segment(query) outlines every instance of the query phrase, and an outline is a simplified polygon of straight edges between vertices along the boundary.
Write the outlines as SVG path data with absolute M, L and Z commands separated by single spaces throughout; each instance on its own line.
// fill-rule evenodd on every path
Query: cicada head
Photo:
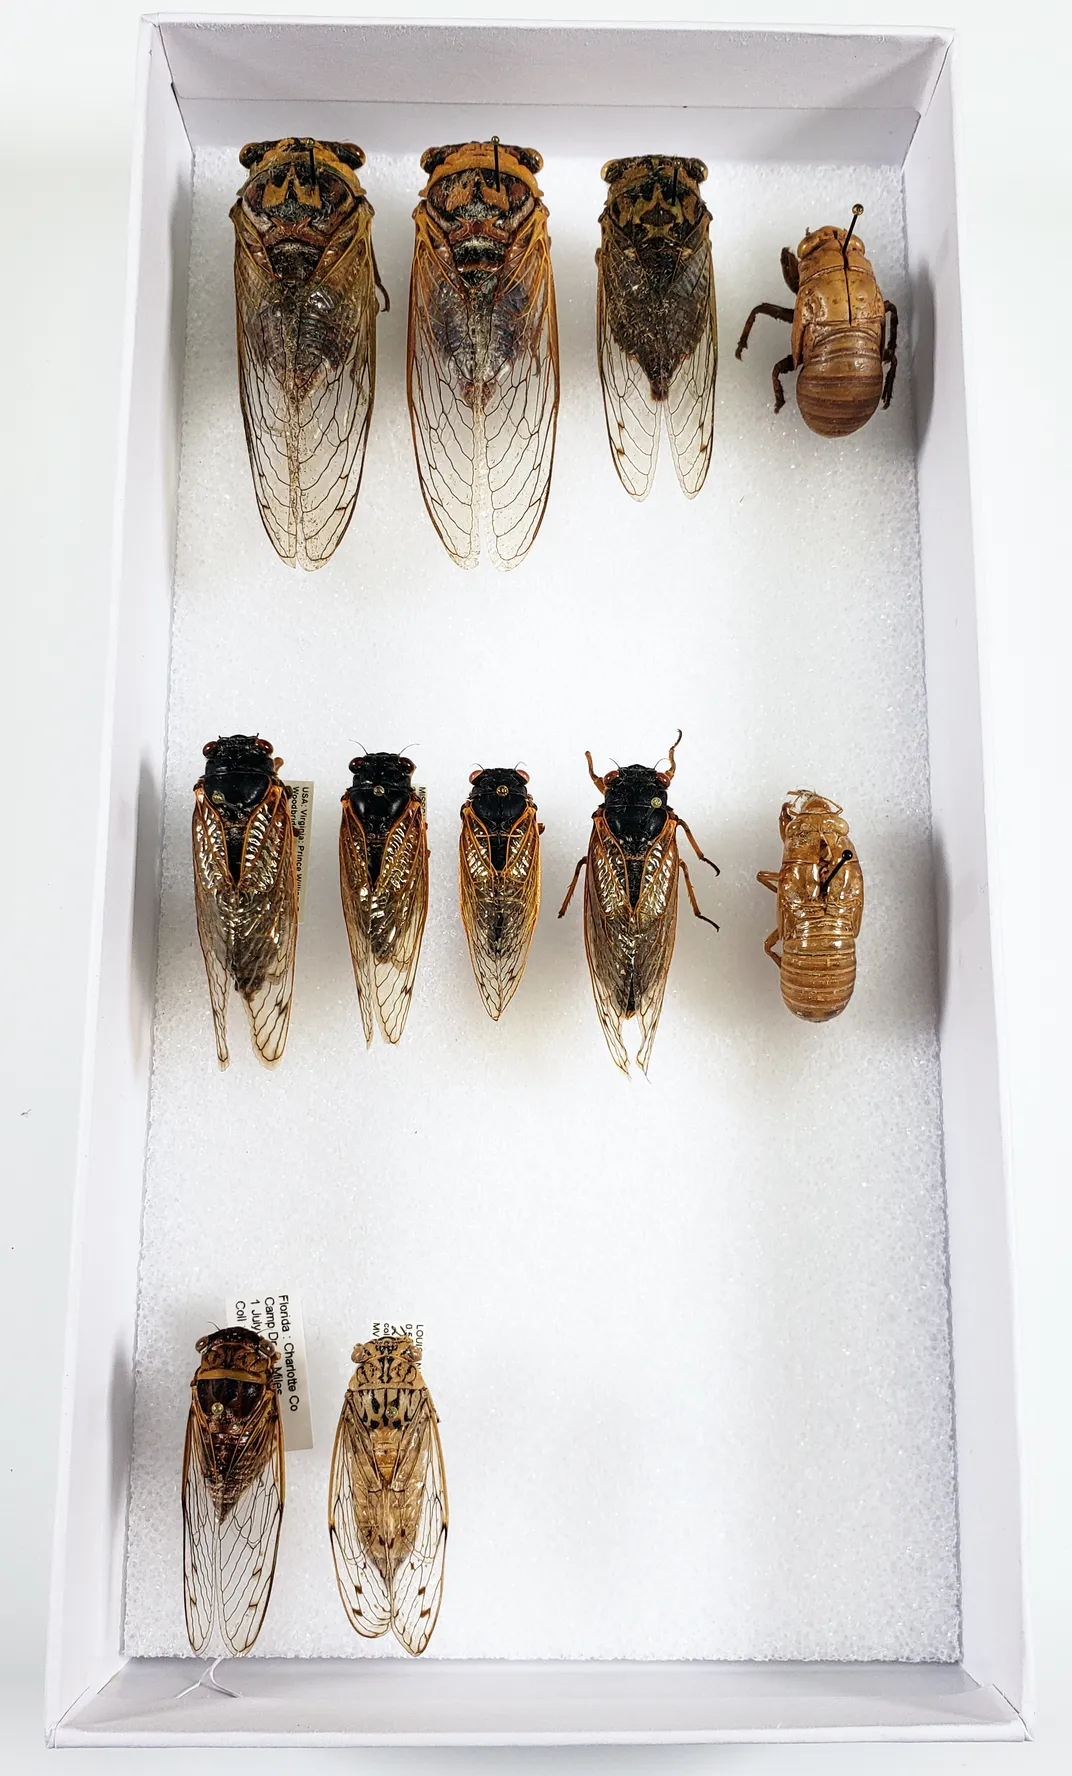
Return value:
M 384 831 L 399 818 L 414 794 L 411 780 L 415 767 L 413 761 L 399 754 L 379 752 L 360 755 L 349 761 L 353 780 L 347 795 L 354 812 L 366 831 Z
M 477 817 L 490 832 L 507 832 L 521 817 L 530 801 L 527 789 L 528 774 L 515 768 L 489 768 L 473 772 L 470 778 L 471 788 L 469 802 Z
M 235 818 L 246 816 L 264 799 L 277 767 L 271 742 L 254 735 L 235 734 L 221 737 L 203 747 L 206 763 L 203 781 L 206 795 L 213 805 Z
M 530 217 L 541 195 L 535 176 L 542 165 L 542 157 L 534 150 L 503 144 L 495 138 L 487 142 L 473 142 L 429 149 L 422 157 L 421 166 L 430 176 L 421 195 L 435 223 L 453 247 L 466 248 L 457 264 L 470 285 L 480 268 L 482 256 L 498 273 L 503 251 L 524 221 Z M 478 252 L 481 241 L 487 244 Z
M 356 1391 L 378 1388 L 394 1388 L 420 1386 L 421 1380 L 417 1349 L 406 1335 L 381 1337 L 356 1345 L 351 1355 L 356 1369 L 350 1386 Z
M 669 775 L 644 765 L 634 764 L 613 771 L 605 777 L 604 815 L 611 832 L 627 850 L 637 852 L 646 850 L 660 834 L 668 816 L 669 806 L 667 791 Z
M 240 152 L 240 162 L 251 174 L 239 192 L 235 212 L 240 208 L 260 235 L 272 270 L 284 285 L 306 283 L 314 276 L 327 243 L 358 204 L 368 203 L 356 171 L 364 162 L 364 152 L 354 144 L 322 142 L 312 138 L 286 137 L 273 142 L 250 143 Z
M 601 172 L 609 187 L 604 215 L 628 236 L 629 243 L 645 264 L 662 241 L 666 251 L 685 242 L 702 220 L 711 218 L 698 188 L 707 177 L 707 166 L 696 158 L 654 154 L 608 162 Z

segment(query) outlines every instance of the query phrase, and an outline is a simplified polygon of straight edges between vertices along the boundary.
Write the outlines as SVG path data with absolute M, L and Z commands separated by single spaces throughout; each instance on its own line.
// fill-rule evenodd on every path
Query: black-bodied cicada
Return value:
M 559 398 L 559 352 L 547 215 L 536 180 L 543 159 L 535 150 L 501 144 L 496 139 L 427 149 L 420 164 L 429 177 L 414 214 L 416 234 L 410 289 L 407 389 L 419 478 L 428 513 L 450 556 L 462 567 L 476 566 L 483 542 L 489 560 L 502 569 L 512 568 L 526 555 L 542 522 L 550 484 Z
M 274 757 L 270 741 L 237 733 L 205 744 L 205 774 L 195 783 L 192 840 L 197 925 L 207 973 L 218 1057 L 221 1068 L 229 1065 L 226 1018 L 229 988 L 232 983 L 248 1008 L 255 1048 L 262 1060 L 271 1065 L 283 1054 L 291 1013 L 298 920 L 298 888 L 295 840 L 287 788 L 277 774 L 284 760 Z
M 251 468 L 260 514 L 269 537 L 282 560 L 313 570 L 333 554 L 350 521 L 359 491 L 374 400 L 377 291 L 389 302 L 378 275 L 371 239 L 372 209 L 356 174 L 366 157 L 355 144 L 289 137 L 246 145 L 238 157 L 249 174 L 230 213 L 236 233 L 235 278 L 240 396 Z
M 579 861 L 558 917 L 562 917 L 569 906 L 581 868 L 587 864 L 584 898 L 585 945 L 597 1011 L 611 1057 L 628 1074 L 629 1060 L 622 1033 L 623 1022 L 635 1016 L 642 1036 L 636 1062 L 646 1072 L 658 1024 L 676 936 L 678 875 L 683 874 L 694 915 L 717 928 L 699 909 L 685 861 L 678 851 L 676 832 L 681 827 L 698 857 L 718 872 L 718 867 L 702 853 L 685 821 L 670 808 L 665 792 L 675 772 L 674 755 L 681 733 L 669 751 L 669 767 L 665 772 L 641 765 L 623 767 L 600 777 L 595 773 L 591 753 L 586 753 L 590 777 L 605 799 L 592 815 L 593 826 L 587 855 Z
M 476 981 L 489 1016 L 497 1021 L 516 990 L 525 967 L 539 911 L 541 886 L 540 838 L 543 828 L 536 818 L 536 806 L 526 787 L 529 777 L 521 769 L 478 769 L 471 774 L 471 793 L 461 809 L 459 873 L 461 912 Z
M 428 850 L 424 809 L 411 780 L 415 768 L 411 760 L 393 753 L 370 753 L 351 759 L 352 785 L 343 793 L 340 838 L 340 876 L 342 900 L 366 1042 L 372 1044 L 375 1017 L 387 1042 L 398 1043 L 407 1019 L 426 918 L 428 901 Z
M 656 466 L 663 414 L 680 485 L 690 498 L 703 486 L 711 458 L 717 361 L 717 323 L 709 231 L 711 216 L 698 189 L 708 170 L 698 159 L 668 155 L 647 155 L 608 161 L 601 172 L 609 187 L 601 222 L 597 308 L 598 357 L 608 435 L 616 471 L 628 492 L 640 500 L 649 492 Z
M 284 1446 L 273 1370 L 277 1360 L 273 1345 L 246 1327 L 229 1327 L 197 1340 L 200 1363 L 192 1382 L 182 1470 L 182 1505 L 184 1536 L 184 1592 L 187 1632 L 193 1652 L 202 1652 L 216 1624 L 226 1646 L 237 1656 L 250 1652 L 260 1632 L 272 1590 L 285 1495 Z

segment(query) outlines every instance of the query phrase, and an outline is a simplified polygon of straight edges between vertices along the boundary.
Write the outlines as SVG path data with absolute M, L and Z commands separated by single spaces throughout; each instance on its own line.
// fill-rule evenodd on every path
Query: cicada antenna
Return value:
M 825 899 L 832 881 L 845 864 L 853 859 L 853 851 L 846 849 L 841 855 L 837 863 L 820 883 L 820 894 Z
M 594 767 L 594 763 L 591 752 L 586 750 L 585 756 L 587 761 L 590 777 L 594 784 L 599 790 L 601 794 L 606 794 L 606 786 L 604 778 L 596 774 Z
M 679 728 L 675 742 L 671 746 L 668 753 L 668 761 L 669 769 L 666 775 L 668 783 L 675 773 L 676 768 L 675 759 L 675 751 L 682 738 L 682 732 Z

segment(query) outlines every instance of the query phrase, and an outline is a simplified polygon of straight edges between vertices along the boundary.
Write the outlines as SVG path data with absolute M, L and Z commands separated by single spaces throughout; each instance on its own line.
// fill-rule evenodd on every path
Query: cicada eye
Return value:
M 211 756 L 217 748 L 218 742 L 208 742 L 203 747 L 203 756 L 207 758 Z
M 469 780 L 470 784 L 475 784 L 482 775 L 483 773 L 481 768 L 477 768 L 470 773 Z
M 412 774 L 415 769 L 414 763 L 409 759 L 401 756 L 399 761 L 402 769 L 408 774 Z
M 517 774 L 521 779 L 523 783 L 528 783 L 530 779 L 528 772 L 518 767 Z
M 257 747 L 270 755 L 273 749 L 271 742 L 263 738 L 257 737 L 256 742 Z
M 348 768 L 351 773 L 356 773 L 362 763 L 362 759 L 359 757 L 354 757 L 349 762 Z

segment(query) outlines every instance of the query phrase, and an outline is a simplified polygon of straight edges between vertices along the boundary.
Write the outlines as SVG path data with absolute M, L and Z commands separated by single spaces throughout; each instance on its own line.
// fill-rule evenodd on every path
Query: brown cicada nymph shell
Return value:
M 784 851 L 780 872 L 758 872 L 758 881 L 778 895 L 778 925 L 765 942 L 764 950 L 780 968 L 782 997 L 789 1011 L 809 1021 L 823 1023 L 845 1010 L 853 993 L 856 973 L 856 939 L 861 928 L 864 900 L 864 878 L 856 854 L 849 845 L 849 828 L 839 805 L 809 790 L 791 791 L 782 807 L 779 824 Z M 782 956 L 774 954 L 777 943 L 782 942 Z
M 339 848 L 341 896 L 366 1044 L 371 1046 L 376 1019 L 386 1042 L 399 1042 L 408 1015 L 425 926 L 428 903 L 428 851 L 426 821 L 421 799 L 411 780 L 415 768 L 411 760 L 391 753 L 368 753 L 351 760 L 352 785 L 343 793 Z
M 650 489 L 656 466 L 663 417 L 680 486 L 690 498 L 699 493 L 711 460 L 717 359 L 717 323 L 709 231 L 711 216 L 698 189 L 708 170 L 698 159 L 667 155 L 650 155 L 607 162 L 601 174 L 610 187 L 601 217 L 602 243 L 596 255 L 598 270 L 597 323 L 598 357 L 608 435 L 615 469 L 631 496 L 642 500 Z
M 287 788 L 277 774 L 284 760 L 274 757 L 271 743 L 257 736 L 236 734 L 205 744 L 206 771 L 194 786 L 192 841 L 197 926 L 206 967 L 219 1065 L 228 1066 L 227 1001 L 232 983 L 248 1009 L 255 1051 L 271 1066 L 282 1056 L 288 1032 L 293 990 L 298 918 L 298 892 L 296 847 Z
M 235 278 L 240 396 L 251 470 L 261 519 L 281 559 L 311 570 L 322 566 L 334 552 L 352 517 L 361 481 L 374 398 L 378 290 L 390 306 L 378 275 L 371 239 L 372 209 L 356 174 L 366 158 L 355 144 L 290 137 L 244 146 L 239 161 L 250 173 L 230 213 L 236 234 Z
M 459 566 L 475 567 L 481 551 L 500 569 L 515 567 L 531 547 L 544 516 L 551 478 L 559 397 L 559 350 L 547 214 L 535 176 L 543 162 L 538 152 L 493 140 L 427 149 L 420 164 L 429 177 L 414 215 L 416 235 L 411 277 L 407 364 L 407 392 L 419 478 L 426 508 L 447 551 Z
M 460 907 L 475 978 L 488 1016 L 497 1021 L 519 985 L 525 967 L 539 911 L 541 890 L 540 835 L 543 831 L 533 799 L 527 791 L 528 775 L 520 769 L 478 769 L 471 774 L 471 794 L 460 810 L 459 881 Z
M 277 1359 L 273 1346 L 246 1327 L 231 1327 L 197 1340 L 200 1363 L 192 1382 L 182 1473 L 185 1617 L 190 1646 L 199 1654 L 211 1638 L 214 1623 L 231 1654 L 249 1653 L 260 1632 L 272 1590 L 285 1495 L 283 1437 L 273 1371 Z
M 418 1353 L 406 1337 L 384 1337 L 355 1347 L 351 1357 L 356 1366 L 342 1405 L 333 1451 L 329 1487 L 329 1531 L 340 1598 L 352 1628 L 365 1638 L 378 1638 L 390 1629 L 407 1652 L 419 1656 L 428 1646 L 441 1606 L 448 1521 L 447 1492 L 436 1410 L 420 1371 Z
M 809 428 L 825 437 L 844 437 L 856 431 L 875 413 L 880 401 L 884 409 L 890 405 L 896 370 L 898 317 L 895 305 L 884 299 L 854 226 L 864 207 L 856 203 L 848 231 L 828 225 L 806 234 L 795 255 L 786 247 L 781 256 L 783 277 L 796 299 L 794 309 L 763 302 L 752 309 L 735 352 L 740 360 L 758 313 L 792 324 L 791 353 L 775 365 L 772 374 L 776 414 L 786 402 L 780 376 L 798 370 L 796 390 L 800 414 Z
M 605 799 L 595 811 L 587 856 L 579 861 L 558 917 L 562 917 L 569 906 L 581 868 L 587 865 L 584 898 L 585 947 L 598 1015 L 612 1059 L 623 1072 L 629 1072 L 629 1059 L 622 1033 L 623 1022 L 635 1017 L 642 1036 L 636 1062 L 646 1073 L 656 1033 L 676 938 L 678 875 L 683 875 L 694 915 L 718 929 L 699 909 L 687 867 L 677 847 L 677 829 L 683 830 L 698 858 L 719 873 L 718 867 L 702 853 L 687 824 L 670 808 L 665 792 L 675 773 L 675 751 L 681 732 L 670 749 L 668 771 L 634 764 L 597 777 L 590 752 L 586 754 L 590 777 Z

